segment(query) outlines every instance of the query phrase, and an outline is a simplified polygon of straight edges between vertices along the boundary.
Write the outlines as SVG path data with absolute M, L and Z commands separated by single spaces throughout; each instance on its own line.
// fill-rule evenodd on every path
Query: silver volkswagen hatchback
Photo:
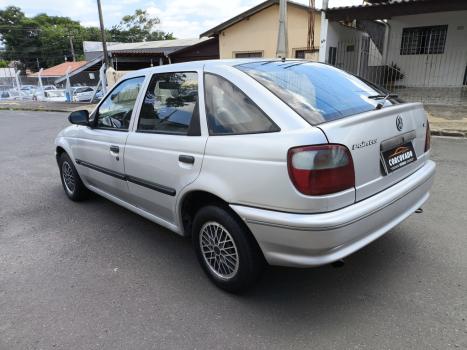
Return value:
M 195 252 L 204 271 L 217 286 L 232 292 L 242 291 L 256 282 L 265 264 L 300 267 L 318 266 L 340 260 L 381 236 L 420 208 L 428 198 L 435 170 L 435 163 L 429 159 L 430 135 L 426 112 L 420 103 L 404 103 L 395 96 L 363 80 L 328 65 L 298 60 L 249 60 L 204 61 L 167 65 L 133 72 L 124 77 L 102 100 L 93 113 L 78 111 L 68 116 L 72 125 L 60 132 L 56 139 L 56 155 L 64 191 L 71 200 L 80 201 L 90 190 L 183 236 L 191 236 Z

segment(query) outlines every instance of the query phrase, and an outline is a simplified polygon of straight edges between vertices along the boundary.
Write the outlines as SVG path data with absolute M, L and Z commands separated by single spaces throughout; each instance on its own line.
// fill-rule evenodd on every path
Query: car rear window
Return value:
M 357 77 L 331 66 L 319 63 L 302 61 L 260 61 L 235 66 L 240 70 L 244 72 L 259 82 L 287 104 L 308 122 L 314 125 L 346 117 L 375 109 L 382 99 L 371 99 L 367 97 L 386 93 L 375 86 L 371 85 Z M 385 105 L 391 105 L 396 101 L 385 101 Z

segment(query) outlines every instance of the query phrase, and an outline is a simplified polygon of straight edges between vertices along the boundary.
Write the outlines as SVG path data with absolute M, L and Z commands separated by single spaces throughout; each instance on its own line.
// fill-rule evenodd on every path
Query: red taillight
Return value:
M 334 193 L 348 189 L 355 186 L 355 178 L 353 162 L 350 152 L 346 146 L 334 144 L 329 144 L 325 145 L 296 147 L 289 150 L 288 155 L 288 169 L 290 177 L 297 190 L 306 195 L 322 195 Z
M 429 121 L 427 120 L 426 136 L 425 143 L 425 152 L 426 152 L 430 149 L 431 145 L 431 134 L 430 130 Z

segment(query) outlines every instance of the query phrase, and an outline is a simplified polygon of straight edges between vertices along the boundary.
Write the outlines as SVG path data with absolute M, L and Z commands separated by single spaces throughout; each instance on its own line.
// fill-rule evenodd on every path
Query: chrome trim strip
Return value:
M 172 188 L 168 187 L 158 184 L 150 182 L 147 181 L 139 178 L 127 175 L 126 176 L 126 180 L 133 183 L 153 190 L 159 192 L 166 194 L 166 195 L 175 196 L 176 192 L 176 190 Z
M 76 163 L 78 164 L 89 168 L 103 173 L 110 176 L 117 178 L 121 180 L 126 180 L 125 175 L 111 170 L 95 165 L 79 159 L 76 159 Z
M 83 161 L 79 159 L 76 159 L 76 163 L 89 168 L 119 179 L 125 181 L 131 182 L 133 183 L 167 195 L 174 196 L 176 195 L 176 190 L 172 188 L 166 186 L 151 182 L 135 177 L 117 172 Z

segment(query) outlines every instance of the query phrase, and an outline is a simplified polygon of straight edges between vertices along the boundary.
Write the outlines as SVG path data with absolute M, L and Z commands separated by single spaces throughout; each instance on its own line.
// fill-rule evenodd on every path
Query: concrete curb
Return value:
M 0 103 L 0 110 L 19 111 L 29 111 L 52 112 L 61 112 L 70 113 L 74 111 L 82 109 L 86 109 L 90 111 L 97 105 L 93 104 L 78 104 L 52 103 L 42 104 L 36 103 L 26 104 L 22 104 Z
M 70 113 L 74 111 L 72 110 L 68 110 L 49 108 L 43 108 L 45 109 L 39 108 L 14 108 L 4 107 L 0 107 L 0 111 L 4 110 L 11 111 L 24 111 L 43 112 L 55 112 Z
M 467 133 L 466 131 L 458 130 L 444 129 L 440 129 L 442 130 L 431 130 L 431 135 L 436 136 L 443 136 L 454 137 L 467 138 Z

